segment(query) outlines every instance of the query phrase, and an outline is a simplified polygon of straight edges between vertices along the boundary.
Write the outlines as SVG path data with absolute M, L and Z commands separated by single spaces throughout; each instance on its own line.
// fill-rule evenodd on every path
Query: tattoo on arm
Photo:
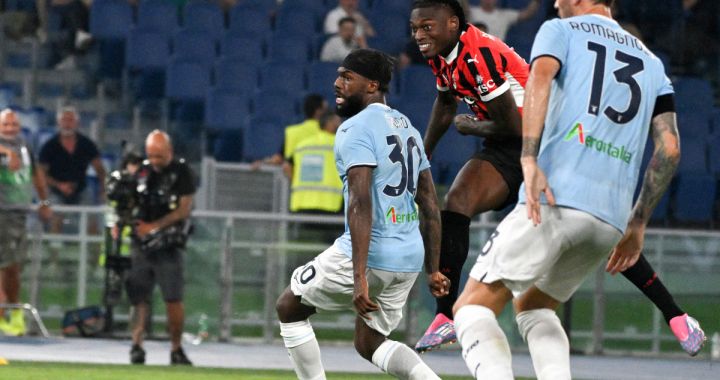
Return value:
M 646 171 L 639 196 L 633 211 L 632 221 L 647 223 L 656 205 L 666 190 L 674 174 L 680 159 L 679 136 L 674 112 L 667 112 L 656 116 L 652 122 L 652 138 L 655 146 L 652 158 Z
M 538 156 L 540 144 L 540 138 L 534 137 L 523 137 L 522 142 L 522 147 L 521 158 L 528 157 L 535 158 Z

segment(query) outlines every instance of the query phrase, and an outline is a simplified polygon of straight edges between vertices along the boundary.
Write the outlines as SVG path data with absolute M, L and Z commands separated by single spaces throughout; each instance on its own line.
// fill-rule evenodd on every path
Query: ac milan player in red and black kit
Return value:
M 484 148 L 469 159 L 454 180 L 446 197 L 442 217 L 441 270 L 451 281 L 450 294 L 437 300 L 436 317 L 414 349 L 422 352 L 456 340 L 452 311 L 452 307 L 458 296 L 460 277 L 469 250 L 469 225 L 473 216 L 491 210 L 500 210 L 517 202 L 518 191 L 523 179 L 520 163 L 521 135 L 521 115 L 525 83 L 528 77 L 529 66 L 515 51 L 500 40 L 467 23 L 461 6 L 457 0 L 416 0 L 413 5 L 410 21 L 413 37 L 436 77 L 438 93 L 424 139 L 425 151 L 430 157 L 438 142 L 453 121 L 461 133 L 484 137 Z M 636 264 L 622 273 L 646 295 L 661 311 L 681 345 L 691 356 L 698 352 L 687 349 L 683 343 L 687 339 L 688 317 L 677 305 L 648 262 L 642 255 Z M 456 115 L 458 101 L 464 101 L 475 115 Z

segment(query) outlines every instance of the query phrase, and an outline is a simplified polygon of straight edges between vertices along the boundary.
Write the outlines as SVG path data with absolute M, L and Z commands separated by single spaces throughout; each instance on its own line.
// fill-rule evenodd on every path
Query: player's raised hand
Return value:
M 428 275 L 428 285 L 430 289 L 431 293 L 434 297 L 439 298 L 447 295 L 449 292 L 451 281 L 444 275 L 440 272 L 434 272 Z
M 624 236 L 612 251 L 606 267 L 606 271 L 614 275 L 631 267 L 636 263 L 640 256 L 644 245 L 644 226 L 628 226 Z
M 536 226 L 541 223 L 540 202 L 540 196 L 543 192 L 549 205 L 555 206 L 555 199 L 544 172 L 540 168 L 534 160 L 532 162 L 524 161 L 522 166 L 525 186 L 527 214 L 528 219 L 532 219 L 534 225 Z
M 370 299 L 369 294 L 367 280 L 363 279 L 355 282 L 353 297 L 353 305 L 359 316 L 363 318 L 368 320 L 372 319 L 369 315 L 369 313 L 379 310 L 379 306 Z

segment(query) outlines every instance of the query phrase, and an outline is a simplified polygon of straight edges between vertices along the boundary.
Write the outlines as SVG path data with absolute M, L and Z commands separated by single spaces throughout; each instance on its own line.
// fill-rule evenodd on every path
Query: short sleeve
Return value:
M 539 30 L 535 38 L 531 52 L 531 64 L 536 59 L 543 56 L 550 56 L 558 60 L 561 65 L 565 64 L 568 50 L 568 38 L 567 33 L 560 19 L 554 19 L 545 22 Z
M 374 141 L 370 133 L 369 128 L 359 125 L 354 125 L 341 125 L 337 133 L 347 135 L 341 137 L 341 142 L 338 146 L 338 154 L 341 159 L 341 165 L 344 172 L 355 166 L 377 166 L 377 158 L 375 152 Z
M 661 96 L 670 94 L 674 94 L 674 89 L 670 80 L 665 74 L 664 76 L 658 92 L 658 96 Z

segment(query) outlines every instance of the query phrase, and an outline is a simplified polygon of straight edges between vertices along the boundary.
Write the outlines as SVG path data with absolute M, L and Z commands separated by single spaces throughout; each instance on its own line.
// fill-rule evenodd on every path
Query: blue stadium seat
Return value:
M 284 129 L 286 125 L 284 122 L 263 117 L 251 117 L 248 121 L 244 131 L 243 142 L 243 153 L 245 161 L 255 161 L 272 155 L 281 151 L 284 138 Z
M 713 205 L 715 200 L 716 190 L 716 180 L 712 175 L 704 174 L 682 174 L 678 176 L 673 215 L 676 220 L 682 223 L 710 223 L 713 216 Z
M 96 40 L 124 40 L 127 33 L 133 24 L 133 12 L 132 8 L 126 0 L 101 0 L 92 3 L 90 10 L 90 20 L 89 22 L 90 32 Z
M 250 113 L 249 102 L 247 96 L 243 91 L 235 90 L 212 88 L 209 92 L 205 104 L 205 125 L 209 132 L 233 129 L 241 129 Z
M 662 197 L 654 209 L 650 219 L 651 223 L 659 223 L 666 224 L 668 220 L 670 208 L 670 194 L 671 192 L 669 188 Z M 641 176 L 639 183 L 643 182 Z
M 436 79 L 431 70 L 427 65 L 411 65 L 401 70 L 399 78 L 400 94 L 404 99 L 413 100 L 432 101 L 437 97 Z
M 206 31 L 198 29 L 193 29 L 183 28 L 173 35 L 173 55 L 177 58 L 202 62 L 206 67 L 210 68 L 215 60 L 216 52 L 216 46 L 210 34 Z
M 202 0 L 192 0 L 184 5 L 183 14 L 183 26 L 186 28 L 206 30 L 215 41 L 219 40 L 224 32 L 225 27 L 224 16 L 219 6 L 213 2 Z
M 410 119 L 413 126 L 424 136 L 427 127 L 434 102 L 434 98 L 414 99 L 408 99 L 401 97 L 392 107 L 397 109 Z
M 253 114 L 255 117 L 270 118 L 276 122 L 283 125 L 288 125 L 293 120 L 297 119 L 298 115 L 297 105 L 299 94 L 282 89 L 261 90 L 254 93 L 252 104 Z
M 272 61 L 265 64 L 260 70 L 260 87 L 264 89 L 282 89 L 291 92 L 296 93 L 304 91 L 305 87 L 305 77 L 304 66 L 300 66 L 295 63 L 280 61 Z
M 694 111 L 685 107 L 682 109 L 677 109 L 677 117 L 678 129 L 682 138 L 690 137 L 699 138 L 704 138 L 710 134 L 711 116 L 709 110 L 700 110 Z
M 461 135 L 454 126 L 451 126 L 436 146 L 435 150 L 432 154 L 432 163 L 439 165 L 444 172 L 440 179 L 443 183 L 448 184 L 452 182 L 459 171 L 469 158 L 476 152 L 478 144 L 478 139 L 474 137 L 466 136 Z
M 325 16 L 326 10 L 325 0 L 295 0 L 293 1 L 283 1 L 279 9 L 279 13 L 290 12 L 294 12 L 299 10 L 304 11 L 310 11 L 316 15 L 316 19 L 320 20 Z
M 688 77 L 678 77 L 673 82 L 675 93 L 675 99 L 678 116 L 683 115 L 689 115 L 696 114 L 692 118 L 709 120 L 713 109 L 713 101 L 714 97 L 712 88 L 709 82 L 703 79 Z M 678 128 L 682 128 L 681 124 Z
M 309 10 L 293 9 L 290 11 L 282 11 L 276 16 L 275 25 L 275 32 L 285 36 L 304 36 L 309 38 L 312 37 L 319 32 L 319 24 L 318 19 L 314 12 Z
M 244 7 L 242 3 L 237 6 L 233 7 L 230 12 L 230 19 L 229 30 L 234 34 L 246 37 L 258 39 L 262 38 L 271 32 L 271 28 L 270 17 L 267 10 Z
M 242 58 L 248 60 L 260 60 L 264 57 L 263 50 L 263 44 L 260 39 L 249 37 L 235 33 L 228 32 L 222 37 L 220 48 L 221 55 L 234 58 Z
M 712 109 L 711 124 L 711 133 L 716 134 L 720 134 L 720 108 L 716 107 Z
M 159 31 L 169 38 L 179 27 L 177 6 L 165 0 L 144 0 L 139 2 L 136 25 L 137 27 L 154 29 Z
M 166 67 L 170 54 L 170 46 L 168 37 L 162 31 L 145 28 L 137 27 L 130 30 L 128 34 L 126 43 L 125 64 L 128 69 L 160 69 Z
M 276 32 L 271 39 L 268 48 L 268 59 L 273 61 L 295 63 L 305 65 L 310 59 L 310 45 L 308 40 L 305 36 L 297 35 L 287 35 L 283 33 Z
M 209 88 L 210 82 L 210 70 L 201 63 L 191 60 L 187 60 L 175 58 L 171 58 L 166 70 L 165 92 L 165 96 L 174 101 L 190 101 L 203 102 Z
M 36 0 L 6 0 L 5 5 L 5 11 L 17 11 L 36 12 Z
M 720 178 L 720 132 L 716 132 L 716 134 L 709 139 L 708 146 L 709 150 L 708 155 L 710 166 L 710 170 L 716 177 Z
M 680 141 L 681 145 L 681 157 L 678 169 L 678 175 L 687 174 L 704 174 L 708 173 L 708 167 L 706 159 L 706 138 L 686 137 L 681 137 Z
M 217 161 L 226 162 L 241 162 L 243 159 L 243 132 L 241 128 L 236 130 L 223 130 L 214 141 L 213 148 L 213 156 Z
M 508 31 L 504 42 L 513 49 L 524 59 L 529 62 L 534 37 L 536 32 L 528 31 L 527 28 L 519 28 L 511 27 Z
M 2 84 L 4 85 L 0 85 L 0 110 L 8 107 L 14 103 L 15 93 L 14 89 L 12 87 Z
M 215 87 L 224 89 L 228 89 L 248 91 L 254 91 L 258 84 L 259 75 L 257 66 L 256 68 L 257 61 L 250 60 L 242 58 L 236 58 L 222 57 L 216 61 L 214 69 L 214 79 Z
M 332 62 L 327 62 L 315 61 L 310 64 L 307 71 L 308 88 L 308 92 L 315 93 L 322 95 L 331 105 L 335 103 L 334 83 L 338 75 L 337 71 L 339 64 Z
M 370 20 L 373 20 L 371 24 L 378 18 L 388 14 L 393 14 L 410 15 L 412 1 L 384 0 L 372 0 Z
M 396 55 L 403 50 L 410 36 L 407 18 L 407 14 L 386 14 L 381 17 L 376 17 L 372 19 L 372 25 L 376 32 L 376 36 L 368 39 L 368 45 L 391 55 Z

